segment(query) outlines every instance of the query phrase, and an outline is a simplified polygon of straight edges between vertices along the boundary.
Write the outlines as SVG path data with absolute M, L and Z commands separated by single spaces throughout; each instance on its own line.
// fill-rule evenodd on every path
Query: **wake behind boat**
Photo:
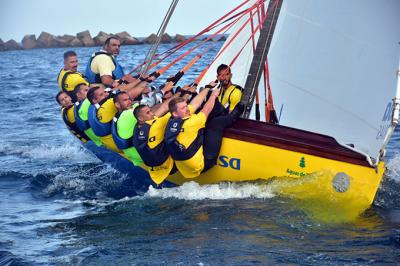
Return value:
M 275 0 L 266 1 L 258 0 L 245 2 L 211 25 L 204 31 L 190 39 L 186 43 L 193 41 L 217 26 L 228 32 L 229 36 L 215 58 L 195 81 L 201 85 L 215 78 L 216 69 L 222 62 L 230 65 L 233 75 L 233 82 L 245 88 L 242 100 L 246 107 L 244 118 L 225 131 L 217 165 L 194 179 L 184 178 L 179 172 L 165 179 L 169 184 L 180 185 L 190 180 L 202 184 L 264 180 L 269 182 L 284 181 L 276 185 L 276 192 L 296 198 L 318 202 L 326 202 L 326 206 L 345 206 L 354 218 L 372 204 L 385 170 L 383 158 L 387 144 L 398 122 L 400 97 L 398 76 L 399 54 L 398 37 L 400 33 L 397 16 L 400 4 L 387 0 L 385 4 L 367 1 L 311 3 L 307 1 Z M 142 168 L 135 166 L 118 154 L 93 145 L 89 143 L 84 145 L 105 162 L 111 162 L 116 168 L 135 173 L 138 184 L 152 184 L 150 177 Z M 154 60 L 157 47 L 153 48 L 153 52 L 149 52 L 149 58 Z M 147 59 L 147 69 L 152 61 Z

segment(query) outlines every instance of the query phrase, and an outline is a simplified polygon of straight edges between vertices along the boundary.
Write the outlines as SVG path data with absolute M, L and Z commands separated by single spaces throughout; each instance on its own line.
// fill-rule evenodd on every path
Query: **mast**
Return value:
M 388 117 L 390 120 L 390 125 L 389 125 L 382 145 L 379 152 L 379 155 L 375 163 L 377 165 L 382 158 L 385 154 L 385 148 L 389 142 L 389 141 L 395 130 L 395 129 L 399 123 L 400 117 L 400 59 L 399 62 L 399 67 L 396 74 L 397 74 L 397 80 L 396 95 L 394 99 L 393 97 L 391 108 L 391 113 Z
M 145 60 L 146 64 L 142 67 L 141 71 L 141 75 L 145 74 L 147 71 L 152 61 L 160 43 L 162 37 L 168 24 L 171 17 L 177 5 L 179 0 L 172 0 L 172 2 L 157 33 L 157 37 L 156 41 L 152 46 L 146 56 Z
M 260 31 L 260 35 L 257 44 L 253 59 L 250 68 L 248 76 L 244 88 L 244 92 L 243 96 L 242 101 L 245 105 L 245 110 L 243 116 L 245 118 L 249 118 L 251 110 L 259 83 L 267 57 L 268 51 L 271 43 L 275 28 L 279 15 L 281 7 L 283 0 L 270 0 L 267 11 L 267 17 L 264 22 Z

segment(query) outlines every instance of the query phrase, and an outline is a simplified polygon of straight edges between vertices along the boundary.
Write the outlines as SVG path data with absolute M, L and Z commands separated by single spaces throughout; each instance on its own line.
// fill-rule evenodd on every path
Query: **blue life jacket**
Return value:
M 166 127 L 165 135 L 164 139 L 168 151 L 171 155 L 174 160 L 182 161 L 187 160 L 194 156 L 195 154 L 203 144 L 204 128 L 199 130 L 195 140 L 187 147 L 186 147 L 177 141 L 177 137 L 181 130 L 184 120 L 180 118 L 173 118 L 169 120 L 169 121 Z
M 155 148 L 151 149 L 148 145 L 148 141 L 149 133 L 151 125 L 145 123 L 139 127 L 138 123 L 135 125 L 133 141 L 134 145 L 140 156 L 144 162 L 147 166 L 152 167 L 158 166 L 164 163 L 168 159 L 169 155 L 166 148 L 165 144 L 165 140 L 158 144 Z
M 92 129 L 95 135 L 99 137 L 103 137 L 108 135 L 111 134 L 111 126 L 112 122 L 103 123 L 98 120 L 97 116 L 97 112 L 100 107 L 104 102 L 108 100 L 108 98 L 106 98 L 98 104 L 93 105 L 90 105 L 88 112 L 88 119 L 90 126 Z
M 114 141 L 117 147 L 121 150 L 127 149 L 133 146 L 133 136 L 127 139 L 121 138 L 118 133 L 117 127 L 118 117 L 114 117 L 112 121 L 111 128 L 111 133 Z
M 87 79 L 90 83 L 102 83 L 101 78 L 99 73 L 94 73 L 91 69 L 91 64 L 93 60 L 96 56 L 104 54 L 110 57 L 112 60 L 115 67 L 114 71 L 112 73 L 112 78 L 115 80 L 121 79 L 124 75 L 124 72 L 122 67 L 113 56 L 106 52 L 102 51 L 93 54 L 88 63 L 86 68 L 85 75 Z
M 91 127 L 89 123 L 88 120 L 82 120 L 79 115 L 79 110 L 83 102 L 82 100 L 81 102 L 77 102 L 75 103 L 74 114 L 77 127 L 82 131 L 84 131 Z

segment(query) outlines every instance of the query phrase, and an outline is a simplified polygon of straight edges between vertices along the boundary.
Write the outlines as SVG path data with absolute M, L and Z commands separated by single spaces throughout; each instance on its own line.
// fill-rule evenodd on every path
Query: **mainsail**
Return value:
M 280 124 L 332 136 L 341 144 L 377 159 L 387 137 L 387 132 L 392 122 L 393 100 L 396 96 L 397 71 L 399 66 L 400 42 L 400 2 L 395 0 L 378 1 L 374 0 L 333 1 L 283 0 L 268 56 L 270 82 L 274 95 L 274 101 L 280 120 Z M 252 33 L 250 23 L 238 34 L 233 36 L 249 17 L 243 17 L 232 30 L 230 35 L 221 50 L 229 43 L 229 48 L 210 67 L 203 81 L 215 79 L 216 68 L 222 63 L 229 64 L 246 42 Z M 248 77 L 252 60 L 254 55 L 251 42 L 249 41 L 232 67 L 233 79 L 234 83 L 244 86 Z M 256 26 L 260 23 L 259 17 L 254 16 L 252 19 Z M 259 32 L 254 35 L 254 42 L 257 43 Z M 263 5 L 265 10 L 270 1 L 266 1 Z M 251 1 L 251 5 L 260 1 Z

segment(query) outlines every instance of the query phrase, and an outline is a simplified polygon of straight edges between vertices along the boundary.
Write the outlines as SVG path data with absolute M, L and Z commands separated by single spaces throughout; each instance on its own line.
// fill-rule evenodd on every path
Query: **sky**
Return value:
M 68 0 L 64 1 L 54 0 L 0 0 L 0 37 L 4 42 L 13 39 L 19 43 L 26 34 L 35 34 L 37 39 L 41 32 L 45 31 L 54 35 L 68 34 L 72 35 L 88 29 L 93 37 L 97 35 L 100 30 L 109 33 L 115 33 L 126 31 L 135 37 L 146 37 L 152 33 L 156 33 L 169 7 L 171 0 L 115 0 L 111 1 L 101 0 Z M 210 24 L 221 16 L 241 3 L 244 0 L 180 0 L 166 30 L 170 35 L 181 34 L 186 35 L 195 34 Z

